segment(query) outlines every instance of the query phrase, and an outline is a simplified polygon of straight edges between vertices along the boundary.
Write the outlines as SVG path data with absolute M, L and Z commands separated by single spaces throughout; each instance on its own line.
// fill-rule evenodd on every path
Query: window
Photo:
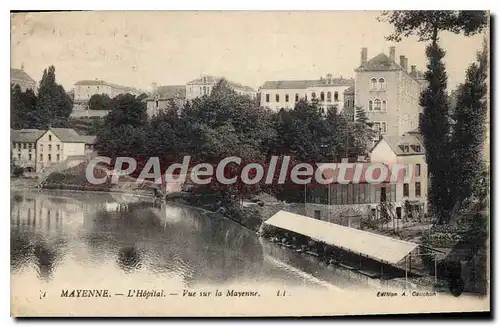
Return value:
M 338 102 L 339 100 L 339 96 L 338 92 L 335 92 L 334 95 L 334 101 Z
M 18 153 L 18 160 L 21 160 L 21 155 L 22 154 Z
M 420 164 L 416 164 L 416 175 L 417 177 L 421 175 L 421 166 Z
M 404 183 L 403 186 L 403 197 L 408 197 L 409 195 L 409 185 L 408 183 Z
M 409 146 L 407 145 L 403 145 L 403 152 L 407 153 L 408 151 L 409 153 Z
M 48 154 L 48 161 L 51 162 L 51 154 Z
M 269 103 L 270 101 L 270 95 L 268 94 L 266 94 L 266 102 Z
M 40 144 L 40 151 L 44 150 L 43 149 L 43 144 Z
M 370 99 L 368 107 L 370 111 L 373 110 L 373 101 L 371 100 Z
M 327 94 L 327 102 L 331 102 L 332 95 L 330 91 L 328 91 Z
M 379 78 L 379 89 L 381 90 L 385 90 L 385 82 L 384 78 Z
M 278 101 L 279 103 L 280 99 L 279 94 L 276 94 L 275 98 L 277 103 Z
M 289 94 L 286 94 L 285 97 L 285 102 L 289 102 Z
M 31 161 L 32 160 L 32 156 L 31 152 L 28 156 L 28 160 Z
M 415 185 L 415 196 L 419 197 L 420 195 L 421 197 L 421 184 L 420 182 L 416 182 Z
M 23 143 L 23 149 L 26 149 L 27 147 L 26 143 Z
M 28 145 L 28 149 L 32 149 L 32 143 L 29 143 Z
M 371 90 L 376 90 L 377 86 L 377 80 L 376 78 L 372 78 L 371 80 L 371 84 L 370 86 Z
M 40 154 L 40 161 L 43 161 L 43 154 Z
M 299 100 L 299 95 L 297 92 L 295 95 L 295 102 L 298 102 Z
M 382 102 L 382 111 L 387 111 L 387 102 L 388 101 L 384 100 Z
M 323 101 L 325 100 L 325 96 L 324 92 L 321 92 L 320 95 L 320 100 Z
M 51 151 L 52 146 L 50 143 L 48 146 L 48 151 Z
M 206 95 L 207 93 L 206 86 L 203 86 L 203 95 Z
M 50 142 L 51 140 L 52 142 L 52 135 L 49 135 L 48 137 Z
M 314 92 L 313 91 L 311 95 L 313 99 L 316 98 L 316 93 Z
M 314 213 L 314 218 L 318 220 L 321 220 L 321 211 L 319 210 L 315 210 Z
M 381 101 L 379 99 L 375 99 L 374 102 L 374 110 L 379 110 L 377 111 L 381 110 Z
M 387 129 L 386 122 L 382 122 L 381 125 L 381 132 L 383 133 L 387 133 Z
M 60 159 L 60 154 L 57 154 L 56 157 L 56 159 L 59 163 Z
M 381 130 L 381 123 L 379 122 L 374 122 L 373 125 L 373 130 L 377 133 L 379 133 Z
M 203 83 L 206 83 L 207 82 L 207 78 L 205 77 L 203 77 Z

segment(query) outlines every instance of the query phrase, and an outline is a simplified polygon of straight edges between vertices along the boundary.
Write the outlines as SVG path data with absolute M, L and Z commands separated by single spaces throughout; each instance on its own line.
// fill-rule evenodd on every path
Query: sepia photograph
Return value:
M 471 312 L 489 313 L 491 292 L 490 178 L 490 12 L 486 10 L 427 10 L 319 11 L 88 11 L 10 12 L 10 312 L 13 317 L 298 317 Z

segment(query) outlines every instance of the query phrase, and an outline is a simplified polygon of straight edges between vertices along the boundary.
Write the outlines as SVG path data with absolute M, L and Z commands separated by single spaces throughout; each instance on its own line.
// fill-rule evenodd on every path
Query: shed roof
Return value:
M 11 142 L 35 143 L 45 132 L 44 130 L 32 129 L 11 130 Z
M 265 224 L 288 230 L 300 234 L 304 235 L 316 240 L 378 261 L 395 265 L 405 258 L 410 252 L 419 246 L 418 244 L 364 231 L 335 224 L 284 211 L 280 211 L 264 222 Z

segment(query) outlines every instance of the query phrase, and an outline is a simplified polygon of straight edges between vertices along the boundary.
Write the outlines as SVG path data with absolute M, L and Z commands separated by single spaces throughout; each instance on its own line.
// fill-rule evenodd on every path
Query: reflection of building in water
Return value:
M 18 228 L 23 230 L 27 229 L 48 232 L 54 231 L 64 227 L 65 228 L 80 229 L 84 220 L 84 214 L 81 206 L 77 203 L 72 203 L 64 200 L 64 199 L 41 194 L 25 194 L 21 196 L 20 195 L 14 196 L 14 205 L 11 219 L 13 224 Z

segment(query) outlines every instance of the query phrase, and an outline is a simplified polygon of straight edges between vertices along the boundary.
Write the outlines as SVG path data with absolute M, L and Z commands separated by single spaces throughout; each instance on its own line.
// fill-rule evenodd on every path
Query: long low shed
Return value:
M 395 265 L 405 258 L 408 254 L 419 246 L 419 244 L 405 241 L 352 228 L 315 219 L 305 216 L 284 211 L 280 211 L 264 222 L 265 224 L 304 235 L 318 241 L 379 261 Z

